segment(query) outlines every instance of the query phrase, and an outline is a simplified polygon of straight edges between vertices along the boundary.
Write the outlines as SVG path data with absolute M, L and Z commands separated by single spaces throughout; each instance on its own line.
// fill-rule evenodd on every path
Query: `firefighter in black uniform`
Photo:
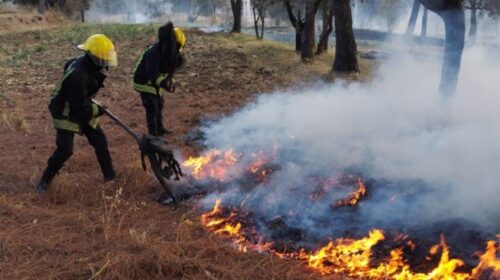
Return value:
M 113 168 L 106 137 L 98 123 L 98 117 L 104 113 L 104 108 L 92 101 L 92 99 L 103 85 L 108 67 L 117 65 L 116 52 L 112 41 L 102 34 L 97 34 L 89 37 L 83 45 L 77 47 L 86 53 L 77 58 L 72 59 L 65 64 L 63 77 L 56 87 L 50 99 L 49 109 L 54 121 L 54 126 L 57 132 L 56 137 L 56 148 L 49 160 L 41 179 L 36 188 L 38 193 L 45 192 L 49 184 L 72 154 L 73 150 L 74 133 L 84 134 L 94 149 L 103 174 L 105 181 L 114 180 L 115 172 Z
M 170 22 L 159 28 L 158 33 L 158 42 L 148 47 L 139 60 L 134 73 L 134 90 L 140 93 L 142 102 L 146 112 L 147 125 L 149 134 L 156 136 L 173 133 L 163 126 L 163 110 L 164 100 L 162 94 L 162 89 L 171 93 L 175 91 L 175 82 L 173 78 L 176 70 L 184 64 L 185 60 L 181 53 L 186 43 L 186 39 L 183 31 L 179 28 L 174 28 L 173 24 Z

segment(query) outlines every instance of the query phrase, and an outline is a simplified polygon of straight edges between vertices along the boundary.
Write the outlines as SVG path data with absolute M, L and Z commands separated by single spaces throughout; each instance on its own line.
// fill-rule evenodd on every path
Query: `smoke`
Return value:
M 158 0 L 148 0 L 146 1 L 130 0 L 106 1 L 98 0 L 92 2 L 90 7 L 86 14 L 87 21 L 92 22 L 106 23 L 110 22 L 123 23 L 143 23 L 152 22 L 159 17 L 168 16 L 172 16 L 172 9 L 173 5 L 164 1 Z
M 277 147 L 276 154 L 268 159 L 279 168 L 269 176 L 268 182 L 249 189 L 238 176 L 227 190 L 207 196 L 204 201 L 207 208 L 213 206 L 215 198 L 221 198 L 225 205 L 242 205 L 264 219 L 262 228 L 278 216 L 290 227 L 301 229 L 317 239 L 339 235 L 346 232 L 363 232 L 372 227 L 395 229 L 413 228 L 420 225 L 462 219 L 491 231 L 500 230 L 500 205 L 498 201 L 499 184 L 497 173 L 500 168 L 500 97 L 497 92 L 500 87 L 498 58 L 479 49 L 469 49 L 465 53 L 458 89 L 456 95 L 446 98 L 437 93 L 441 67 L 438 59 L 426 60 L 421 57 L 396 56 L 379 68 L 377 77 L 370 84 L 338 82 L 334 85 L 319 83 L 262 96 L 238 112 L 204 127 L 207 147 L 224 150 L 231 149 L 242 153 L 241 165 L 252 161 L 252 155 L 261 151 L 267 155 L 273 154 L 273 146 Z M 369 182 L 369 197 L 355 209 L 332 209 L 331 203 L 345 196 L 353 188 L 333 190 L 317 201 L 309 199 L 317 185 L 317 178 L 331 178 L 344 173 L 357 173 Z

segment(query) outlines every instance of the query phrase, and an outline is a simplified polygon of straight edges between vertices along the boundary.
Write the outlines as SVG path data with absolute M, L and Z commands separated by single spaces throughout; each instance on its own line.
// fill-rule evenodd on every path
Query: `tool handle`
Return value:
M 110 112 L 107 108 L 103 108 L 103 112 L 109 117 L 119 126 L 122 128 L 138 142 L 136 143 L 140 143 L 141 139 L 138 134 L 137 134 L 129 127 L 124 123 L 117 117 Z

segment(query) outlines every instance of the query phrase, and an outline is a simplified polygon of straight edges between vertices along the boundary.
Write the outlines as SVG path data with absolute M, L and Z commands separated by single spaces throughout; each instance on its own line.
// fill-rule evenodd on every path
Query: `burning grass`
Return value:
M 376 229 L 370 231 L 368 236 L 358 239 L 340 238 L 330 242 L 325 246 L 315 250 L 310 251 L 300 248 L 293 252 L 275 250 L 273 241 L 268 241 L 259 235 L 250 223 L 244 221 L 249 213 L 241 214 L 238 209 L 229 211 L 221 206 L 221 201 L 217 200 L 213 210 L 202 215 L 201 221 L 208 230 L 216 235 L 228 238 L 240 252 L 254 251 L 268 253 L 283 258 L 290 258 L 305 261 L 310 268 L 319 272 L 324 275 L 344 275 L 359 279 L 485 279 L 497 279 L 500 275 L 500 261 L 497 256 L 500 249 L 498 242 L 488 241 L 484 251 L 476 253 L 479 258 L 478 264 L 468 273 L 459 270 L 466 265 L 462 260 L 450 257 L 450 250 L 443 235 L 441 239 L 441 243 L 432 247 L 429 252 L 429 256 L 439 256 L 439 264 L 427 273 L 414 272 L 404 257 L 404 251 L 408 248 L 398 248 L 391 250 L 389 255 L 380 262 L 379 266 L 373 266 L 374 247 L 386 238 L 382 230 Z
M 452 252 L 446 241 L 444 234 L 441 234 L 440 243 L 429 248 L 426 258 L 418 266 L 425 267 L 425 271 L 416 271 L 408 256 L 419 254 L 415 249 L 420 244 L 415 244 L 408 235 L 386 233 L 380 229 L 372 229 L 366 237 L 350 238 L 332 238 L 328 244 L 321 247 L 321 240 L 315 241 L 310 246 L 308 232 L 299 228 L 291 229 L 286 224 L 286 217 L 276 217 L 272 222 L 265 217 L 260 217 L 254 206 L 245 207 L 249 193 L 239 205 L 234 199 L 224 206 L 221 200 L 217 199 L 212 210 L 201 215 L 201 222 L 210 233 L 229 239 L 237 250 L 245 253 L 251 251 L 304 261 L 312 269 L 324 275 L 343 275 L 359 279 L 497 279 L 500 275 L 500 259 L 496 256 L 500 250 L 499 242 L 494 240 L 484 242 L 482 251 L 477 251 L 475 263 L 472 267 L 459 258 L 451 256 Z M 265 184 L 265 177 L 272 176 L 272 170 L 264 173 L 268 161 L 272 161 L 277 156 L 276 148 L 267 158 L 262 151 L 258 157 L 253 154 L 252 160 L 242 165 L 238 162 L 243 158 L 243 154 L 230 150 L 225 151 L 211 150 L 198 158 L 190 158 L 183 163 L 184 167 L 191 169 L 194 180 L 208 182 L 209 187 L 219 183 L 231 183 L 243 177 L 242 173 L 257 175 L 261 179 L 246 181 L 242 184 L 256 185 L 248 188 L 272 188 Z M 361 201 L 368 194 L 367 186 L 361 178 L 353 175 L 344 175 L 333 179 L 315 179 L 316 185 L 314 193 L 307 198 L 315 202 L 323 199 L 326 193 L 338 191 L 339 188 L 350 184 L 354 190 L 344 198 L 333 203 L 332 211 L 338 211 L 346 207 L 362 207 Z M 218 188 L 212 192 L 220 192 L 224 195 L 225 190 Z M 385 252 L 380 251 L 380 247 L 386 247 Z M 292 233 L 298 238 L 290 237 Z M 301 216 L 300 212 L 295 214 Z

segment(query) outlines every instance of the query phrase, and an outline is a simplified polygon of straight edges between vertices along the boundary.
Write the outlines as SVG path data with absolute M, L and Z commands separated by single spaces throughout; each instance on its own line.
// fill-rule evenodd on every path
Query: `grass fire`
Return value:
M 426 272 L 415 271 L 405 255 L 411 254 L 419 244 L 415 243 L 410 236 L 403 232 L 389 235 L 376 228 L 370 229 L 366 236 L 357 238 L 328 238 L 317 243 L 317 248 L 309 246 L 305 249 L 298 240 L 287 240 L 282 226 L 278 228 L 271 226 L 262 229 L 261 218 L 250 207 L 246 207 L 246 197 L 240 202 L 227 205 L 220 199 L 216 199 L 213 209 L 201 215 L 201 222 L 208 231 L 232 243 L 237 250 L 244 253 L 254 251 L 275 255 L 281 258 L 290 258 L 303 261 L 312 269 L 324 275 L 335 274 L 361 279 L 493 279 L 500 277 L 500 261 L 497 256 L 500 251 L 500 238 L 483 242 L 483 249 L 475 252 L 476 259 L 473 266 L 458 258 L 453 258 L 444 234 L 440 234 L 440 243 L 430 247 L 422 265 L 426 268 Z M 198 182 L 210 182 L 206 187 L 217 188 L 217 184 L 228 184 L 230 180 L 256 175 L 260 179 L 247 181 L 244 184 L 256 184 L 245 188 L 259 187 L 268 188 L 263 180 L 266 176 L 272 176 L 273 170 L 265 170 L 266 165 L 276 157 L 276 147 L 268 160 L 262 151 L 251 154 L 252 161 L 242 167 L 237 163 L 243 154 L 230 150 L 225 151 L 213 150 L 209 151 L 203 156 L 186 160 L 183 164 L 184 168 L 192 169 L 192 178 Z M 333 203 L 332 212 L 342 207 L 363 207 L 361 200 L 368 195 L 365 182 L 358 176 L 342 174 L 336 178 L 324 179 L 317 179 L 315 186 L 303 186 L 314 190 L 321 189 L 321 194 L 312 194 L 307 198 L 312 201 L 320 201 L 325 192 L 334 192 L 349 185 L 354 189 L 343 198 Z M 289 215 L 301 215 L 297 204 L 294 210 L 290 209 Z M 307 232 L 300 232 L 302 241 L 307 240 Z M 283 218 L 279 216 L 265 223 L 270 224 Z M 321 243 L 328 243 L 321 248 Z M 382 249 L 381 245 L 389 249 Z
M 120 279 L 249 280 L 500 280 L 500 212 L 498 171 L 500 167 L 500 0 L 276 0 L 195 0 L 109 0 L 62 1 L 48 0 L 0 0 L 0 279 L 68 279 L 111 280 Z

